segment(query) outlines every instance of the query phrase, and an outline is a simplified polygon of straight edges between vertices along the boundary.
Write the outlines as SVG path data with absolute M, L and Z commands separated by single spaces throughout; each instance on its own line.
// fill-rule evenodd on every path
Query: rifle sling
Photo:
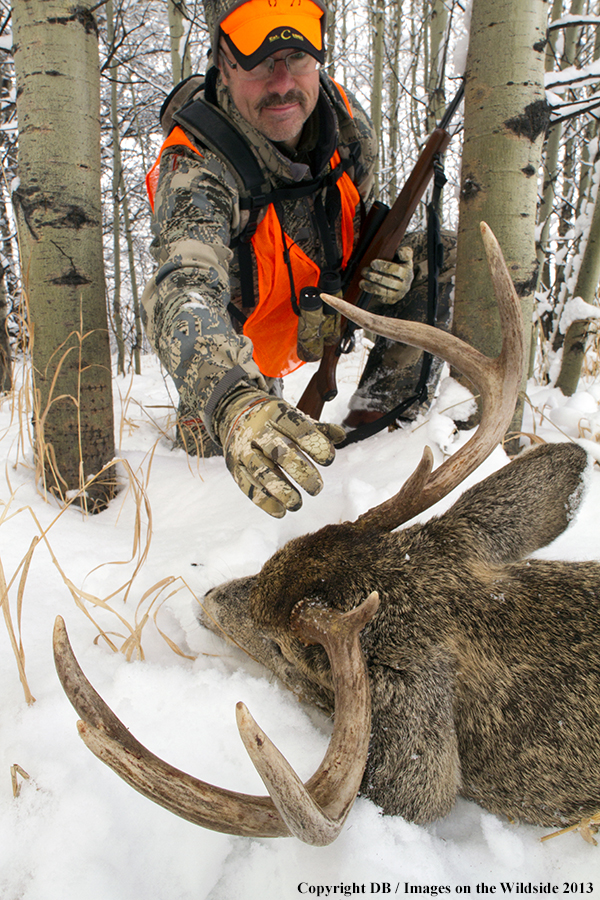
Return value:
M 434 327 L 438 311 L 439 277 L 443 265 L 444 249 L 441 237 L 441 227 L 438 213 L 442 189 L 446 182 L 442 159 L 438 156 L 434 162 L 434 183 L 431 200 L 427 209 L 428 292 L 427 315 L 427 323 Z M 393 424 L 405 418 L 403 414 L 416 403 L 421 404 L 427 397 L 427 386 L 433 358 L 431 354 L 424 352 L 419 380 L 413 396 L 405 399 L 375 421 L 361 425 L 349 432 L 341 443 L 337 444 L 338 449 L 373 436 Z

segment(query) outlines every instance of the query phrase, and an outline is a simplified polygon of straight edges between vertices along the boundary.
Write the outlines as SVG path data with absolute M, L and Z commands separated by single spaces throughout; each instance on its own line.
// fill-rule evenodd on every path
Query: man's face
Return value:
M 316 70 L 300 76 L 292 76 L 283 62 L 276 63 L 272 75 L 264 80 L 244 80 L 239 68 L 233 69 L 228 63 L 230 56 L 227 50 L 221 52 L 220 70 L 235 105 L 242 116 L 260 132 L 272 141 L 281 142 L 291 149 L 296 146 L 304 124 L 315 108 L 319 93 L 319 71 Z M 283 60 L 291 51 L 279 51 L 273 54 L 274 60 Z

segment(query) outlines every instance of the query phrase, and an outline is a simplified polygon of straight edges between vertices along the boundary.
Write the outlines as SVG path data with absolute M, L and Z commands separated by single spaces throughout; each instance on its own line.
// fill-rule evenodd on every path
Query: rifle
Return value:
M 377 201 L 373 205 L 366 220 L 356 249 L 346 271 L 342 288 L 343 298 L 353 305 L 363 308 L 368 306 L 371 296 L 359 288 L 362 269 L 376 259 L 392 260 L 404 238 L 409 222 L 419 203 L 433 175 L 436 163 L 447 148 L 452 137 L 447 129 L 463 97 L 464 87 L 462 82 L 460 87 L 436 128 L 430 136 L 404 186 L 391 208 Z M 318 370 L 314 373 L 297 405 L 298 409 L 318 421 L 325 403 L 337 396 L 336 369 L 341 353 L 348 352 L 349 337 L 353 329 L 342 318 L 341 337 L 337 343 L 325 345 Z

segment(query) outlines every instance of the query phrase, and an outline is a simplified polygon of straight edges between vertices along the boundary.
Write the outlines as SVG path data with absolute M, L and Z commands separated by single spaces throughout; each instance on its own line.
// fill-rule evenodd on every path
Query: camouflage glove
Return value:
M 359 285 L 361 289 L 372 294 L 376 300 L 383 304 L 390 305 L 397 303 L 404 297 L 410 288 L 413 280 L 413 252 L 411 247 L 404 247 L 397 252 L 397 261 L 392 262 L 379 259 L 373 260 L 371 264 L 362 270 L 362 279 Z
M 292 479 L 311 495 L 317 495 L 324 484 L 317 470 L 307 456 L 324 467 L 333 461 L 335 454 L 333 443 L 345 438 L 345 430 L 339 426 L 316 422 L 281 399 L 274 398 L 261 391 L 249 388 L 237 391 L 218 408 L 216 428 L 222 445 L 227 466 L 241 490 L 258 506 L 274 517 L 284 517 L 286 510 L 298 510 L 302 504 L 301 495 L 290 481 Z

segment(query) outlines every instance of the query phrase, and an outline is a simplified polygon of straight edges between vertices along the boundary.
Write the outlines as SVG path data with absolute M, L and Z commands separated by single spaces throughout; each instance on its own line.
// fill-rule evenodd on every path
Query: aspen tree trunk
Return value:
M 580 297 L 589 304 L 594 305 L 600 277 L 600 203 L 597 198 L 594 205 L 594 209 L 585 248 L 573 294 L 574 297 Z M 563 344 L 563 353 L 560 372 L 556 382 L 556 387 L 560 388 L 565 396 L 570 396 L 576 391 L 587 344 L 589 320 L 580 320 L 572 323 L 567 330 Z
M 390 111 L 390 132 L 389 136 L 390 152 L 390 163 L 391 169 L 389 193 L 393 203 L 399 192 L 398 176 L 400 167 L 398 157 L 400 131 L 399 126 L 399 67 L 402 24 L 402 0 L 395 0 L 391 7 L 394 18 L 392 23 L 394 36 L 391 78 L 389 107 Z
M 411 95 L 410 110 L 410 132 L 418 146 L 423 138 L 423 128 L 424 124 L 421 107 L 417 100 L 419 93 L 421 62 L 423 56 L 423 68 L 428 72 L 428 54 L 427 41 L 425 40 L 427 16 L 427 12 L 429 8 L 429 0 L 411 0 L 411 8 L 409 16 L 410 22 L 410 53 L 412 61 L 410 72 L 410 91 Z
M 443 56 L 445 49 L 445 39 L 448 20 L 448 12 L 444 0 L 432 0 L 429 18 L 429 57 L 426 87 L 428 102 L 427 119 L 426 129 L 428 134 L 433 131 L 445 108 L 444 71 L 444 63 Z
M 7 330 L 8 317 L 10 310 L 8 279 L 12 264 L 11 241 L 8 211 L 6 207 L 4 190 L 0 194 L 0 393 L 9 392 L 12 387 L 11 351 L 9 337 Z
M 167 0 L 171 48 L 171 59 L 173 83 L 176 84 L 191 75 L 191 63 L 189 43 L 184 39 L 187 34 L 185 26 L 185 0 Z
M 10 343 L 6 328 L 8 315 L 10 311 L 10 275 L 14 268 L 13 240 L 9 205 L 9 185 L 11 178 L 11 164 L 14 157 L 14 139 L 8 130 L 14 115 L 12 103 L 8 99 L 9 92 L 12 92 L 13 80 L 6 53 L 0 56 L 0 142 L 3 172 L 0 181 L 0 393 L 9 392 L 12 387 L 12 375 Z M 6 20 L 0 23 L 0 36 L 8 23 Z
M 326 42 L 327 53 L 326 60 L 326 64 L 329 69 L 329 74 L 335 79 L 335 62 L 336 54 L 335 39 L 338 14 L 338 5 L 337 0 L 331 0 L 328 4 L 328 18 Z
M 119 116 L 117 90 L 119 71 L 118 65 L 115 61 L 110 67 L 111 85 L 111 125 L 113 166 L 112 183 L 113 217 L 114 288 L 113 297 L 113 313 L 117 352 L 117 371 L 123 375 L 125 371 L 125 346 L 121 305 L 121 213 L 127 248 L 132 296 L 135 336 L 133 350 L 134 373 L 141 374 L 142 327 L 137 280 L 135 269 L 130 215 L 120 147 Z M 112 0 L 107 0 L 106 6 L 107 18 L 107 37 L 110 47 L 114 40 L 113 9 Z
M 592 168 L 595 162 L 590 157 L 590 144 L 598 134 L 599 128 L 597 119 L 590 117 L 586 124 L 586 135 L 581 152 L 582 156 L 581 174 L 579 184 L 579 193 L 577 214 L 579 215 L 585 205 L 589 200 L 592 182 Z M 595 36 L 593 58 L 595 63 L 600 57 L 600 24 L 595 27 Z M 600 3 L 596 2 L 593 10 L 594 14 L 598 15 L 600 11 Z
M 348 49 L 347 45 L 348 33 L 347 8 L 344 8 L 341 12 L 341 28 L 339 52 L 340 61 L 342 72 L 341 82 L 345 85 L 348 83 Z
M 384 37 L 385 13 L 385 5 L 384 0 L 376 0 L 372 15 L 372 44 L 373 64 L 371 104 L 371 118 L 377 139 L 379 151 L 379 157 L 376 165 L 375 186 L 376 193 L 379 193 L 380 181 L 380 173 L 382 166 L 382 112 Z
M 554 266 L 554 278 L 550 262 L 554 255 L 549 248 L 550 231 L 554 216 L 558 181 L 560 176 L 563 186 L 563 210 L 569 207 L 566 197 L 572 186 L 568 182 L 566 168 L 559 163 L 559 156 L 565 153 L 562 124 L 558 123 L 552 127 L 546 144 L 543 162 L 543 190 L 538 212 L 538 228 L 539 232 L 537 253 L 540 266 L 538 284 L 550 289 L 554 307 L 560 305 L 566 289 L 565 281 L 569 276 L 564 263 Z M 578 28 L 572 27 L 563 31 L 551 30 L 547 47 L 545 68 L 547 72 L 553 70 L 559 56 L 559 68 L 563 70 L 573 64 L 577 51 Z M 565 338 L 558 330 L 558 317 L 551 308 L 541 318 L 539 325 L 544 340 L 548 342 L 548 349 L 559 350 Z M 563 17 L 563 0 L 554 0 L 551 17 L 552 22 Z M 578 206 L 589 199 L 581 193 L 588 193 L 585 174 L 580 181 Z M 571 0 L 569 11 L 573 17 L 582 13 L 582 0 Z M 535 346 L 531 348 L 530 373 L 534 368 Z M 550 359 L 546 352 L 544 359 L 544 376 L 549 368 Z M 568 228 L 562 222 L 558 224 L 560 233 L 565 234 Z M 589 166 L 581 165 L 581 171 L 589 172 Z M 557 52 L 562 43 L 562 53 Z M 584 144 L 583 153 L 588 149 Z
M 574 156 L 577 152 L 575 139 L 571 130 L 561 149 L 562 162 L 561 173 L 564 194 L 560 213 L 559 230 L 559 235 L 566 236 L 570 230 L 577 202 L 575 180 L 574 176 L 575 164 Z M 576 60 L 578 48 L 579 27 L 573 26 L 565 29 L 563 58 L 561 62 L 561 69 L 572 66 Z M 579 16 L 582 12 L 584 4 L 582 0 L 572 0 L 570 8 L 570 15 Z M 565 266 L 558 266 L 557 280 L 560 284 L 565 278 Z
M 548 123 L 548 111 L 543 87 L 547 2 L 539 0 L 474 0 L 465 84 L 465 128 L 461 178 L 454 325 L 455 333 L 490 356 L 497 356 L 501 347 L 500 325 L 480 235 L 480 222 L 485 220 L 497 236 L 522 303 L 526 333 L 526 351 L 529 347 L 534 292 L 537 276 L 535 233 L 538 178 L 543 142 Z M 510 430 L 519 431 L 523 404 L 521 399 Z
M 558 124 L 553 126 L 548 137 L 543 162 L 543 170 L 544 176 L 542 197 L 540 203 L 538 217 L 541 229 L 538 245 L 538 260 L 540 267 L 540 276 L 545 260 L 552 213 L 556 192 L 556 184 L 558 168 L 558 161 L 562 132 L 562 126 Z M 551 73 L 555 64 L 556 50 L 559 31 L 550 31 L 545 57 L 545 70 Z M 553 0 L 551 20 L 555 21 L 561 18 L 563 6 L 563 0 Z M 567 65 L 564 53 L 561 60 L 561 69 Z
M 19 185 L 14 194 L 18 217 L 24 287 L 28 300 L 33 333 L 32 350 L 37 463 L 48 490 L 64 500 L 102 470 L 114 458 L 114 430 L 111 383 L 111 363 L 105 299 L 100 194 L 99 70 L 96 22 L 88 0 L 75 6 L 64 0 L 13 0 L 14 47 L 18 91 L 19 149 L 18 157 Z M 114 471 L 111 467 L 87 489 L 80 502 L 93 511 L 104 507 L 115 491 Z
M 581 320 L 572 323 L 567 330 L 564 340 L 561 367 L 556 384 L 566 396 L 571 396 L 577 388 L 588 342 L 588 334 L 589 320 Z M 595 304 L 600 276 L 600 203 L 596 197 L 592 219 L 587 237 L 586 245 L 578 274 L 573 296 L 579 296 L 591 304 Z M 583 149 L 588 162 L 583 172 L 580 184 L 580 204 L 585 203 L 585 197 L 592 182 L 591 171 L 594 161 L 589 158 L 589 145 L 587 141 Z M 596 28 L 594 60 L 600 59 L 600 28 Z M 599 132 L 597 122 L 593 121 L 587 125 L 589 140 Z
M 117 90 L 118 65 L 114 60 L 109 67 L 111 83 L 111 124 L 113 168 L 112 177 L 113 244 L 113 268 L 114 280 L 112 306 L 114 330 L 117 348 L 117 373 L 125 375 L 125 349 L 123 333 L 123 324 L 121 308 L 121 266 L 120 243 L 120 218 L 119 195 L 121 180 L 121 159 L 119 141 Z M 107 24 L 107 40 L 110 49 L 114 46 L 114 19 L 113 0 L 107 0 L 106 6 Z
M 135 374 L 141 374 L 141 352 L 143 341 L 143 330 L 135 264 L 131 220 L 128 199 L 122 167 L 121 170 L 121 183 L 123 214 L 123 219 L 127 249 L 133 309 L 134 327 L 133 361 Z
M 0 262 L 0 393 L 11 391 L 12 383 L 10 347 L 7 330 L 6 330 L 8 307 L 5 285 L 5 271 Z
M 143 172 L 147 172 L 151 166 L 148 162 L 149 155 L 146 143 L 148 136 L 144 131 L 140 123 L 140 118 L 136 91 L 132 77 L 131 71 L 127 73 L 127 81 L 131 97 L 133 117 L 137 139 L 137 144 L 139 148 L 141 169 Z

